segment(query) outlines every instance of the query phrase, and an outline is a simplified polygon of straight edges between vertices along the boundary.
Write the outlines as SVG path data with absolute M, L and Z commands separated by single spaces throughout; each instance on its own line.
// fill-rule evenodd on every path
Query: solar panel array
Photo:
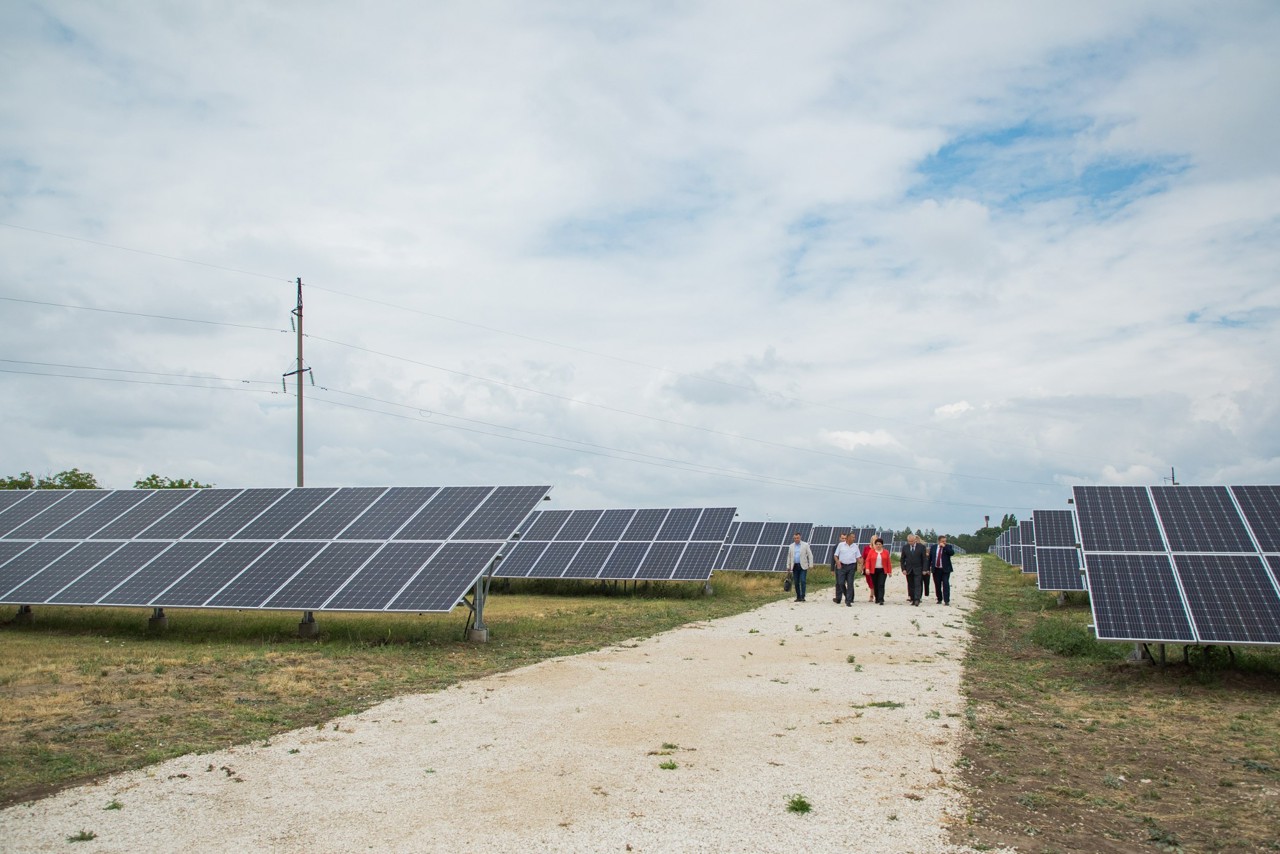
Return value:
M 718 570 L 747 571 L 785 571 L 791 568 L 787 550 L 793 540 L 793 534 L 799 532 L 803 541 L 810 542 L 815 564 L 823 562 L 819 559 L 819 546 L 814 545 L 814 536 L 825 528 L 816 528 L 812 523 L 780 522 L 738 522 L 730 538 L 726 538 L 713 567 Z M 829 531 L 839 529 L 826 529 L 825 538 L 831 537 Z M 823 542 L 822 547 L 829 548 L 829 542 Z
M 1021 555 L 1019 562 L 1023 573 L 1036 573 L 1036 545 L 1033 520 L 1018 522 Z
M 409 487 L 25 491 L 0 494 L 0 602 L 24 605 L 49 604 L 258 609 L 448 612 L 457 604 L 522 521 L 550 490 L 549 486 Z
M 548 510 L 535 513 L 521 529 L 519 542 L 509 547 L 493 574 L 497 578 L 561 578 L 615 580 L 708 580 L 736 511 L 732 508 L 666 508 L 660 509 Z
M 1073 491 L 1096 630 L 1099 639 L 1156 642 L 1269 645 L 1280 643 L 1280 486 L 1174 486 L 1128 487 L 1076 486 Z
M 1038 589 L 1046 591 L 1076 591 L 1085 589 L 1075 527 L 1075 514 L 1069 510 L 1034 510 L 1033 515 L 1033 529 L 1035 557 L 1035 568 L 1038 578 Z

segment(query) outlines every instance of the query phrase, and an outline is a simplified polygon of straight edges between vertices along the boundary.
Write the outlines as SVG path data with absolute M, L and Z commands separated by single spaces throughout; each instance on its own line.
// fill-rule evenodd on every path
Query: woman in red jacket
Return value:
M 873 577 L 874 582 L 873 586 L 875 602 L 879 605 L 884 605 L 885 586 L 887 577 L 892 574 L 892 559 L 891 554 L 883 545 L 883 540 L 877 537 L 872 544 L 872 548 L 865 559 L 865 571 L 868 577 Z

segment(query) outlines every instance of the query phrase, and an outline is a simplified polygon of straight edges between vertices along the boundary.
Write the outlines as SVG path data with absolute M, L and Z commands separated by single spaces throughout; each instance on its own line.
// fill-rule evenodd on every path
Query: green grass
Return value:
M 779 577 L 756 573 L 716 573 L 711 596 L 703 595 L 701 584 L 642 584 L 634 586 L 529 582 L 495 585 L 484 612 L 491 642 L 477 645 L 462 640 L 466 612 L 460 608 L 448 615 L 318 614 L 321 636 L 313 641 L 296 638 L 299 613 L 168 609 L 169 629 L 161 634 L 147 632 L 148 609 L 36 608 L 34 624 L 0 626 L 0 684 L 6 697 L 0 705 L 0 805 L 42 796 L 72 783 L 186 754 L 269 739 L 271 735 L 353 713 L 398 694 L 436 691 L 468 679 L 662 632 L 686 623 L 740 613 L 785 597 Z M 815 585 L 832 582 L 831 572 L 817 569 L 810 573 Z
M 1267 648 L 1238 648 L 1233 662 L 1222 650 L 1190 650 L 1190 664 L 1182 664 L 1181 648 L 1169 648 L 1169 667 L 1127 661 L 1133 644 L 1099 642 L 1095 639 L 1087 594 L 1071 593 L 1060 606 L 1055 595 L 1037 591 L 1034 576 L 1024 576 L 992 555 L 984 555 L 974 611 L 968 616 L 973 637 L 966 654 L 962 687 L 968 700 L 964 713 L 969 738 L 957 766 L 974 799 L 970 819 L 955 831 L 954 841 L 981 850 L 1004 847 L 1030 851 L 1071 850 L 1135 850 L 1280 851 L 1280 826 L 1272 797 L 1280 761 L 1280 652 Z
M 796 794 L 789 799 L 787 805 L 787 811 L 798 814 L 805 814 L 811 811 L 812 807 L 811 803 L 801 794 Z

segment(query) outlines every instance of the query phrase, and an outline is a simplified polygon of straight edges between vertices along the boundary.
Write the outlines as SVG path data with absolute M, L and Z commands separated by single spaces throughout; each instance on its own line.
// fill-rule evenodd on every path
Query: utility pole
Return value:
M 297 280 L 297 304 L 291 313 L 296 319 L 297 353 L 296 370 L 283 374 L 285 378 L 296 375 L 297 388 L 296 486 L 304 487 L 304 396 L 303 373 L 310 373 L 310 368 L 304 366 L 303 345 L 303 309 L 302 282 L 299 276 Z M 314 385 L 313 374 L 311 380 Z
M 298 488 L 304 487 L 304 394 L 303 373 L 310 373 L 310 380 L 314 385 L 314 377 L 310 368 L 305 366 L 303 351 L 303 313 L 302 280 L 297 277 L 297 304 L 291 313 L 296 319 L 297 353 L 296 369 L 283 375 L 282 384 L 288 376 L 296 376 L 297 399 L 296 484 Z M 297 633 L 300 637 L 317 637 L 319 630 L 312 611 L 305 611 Z

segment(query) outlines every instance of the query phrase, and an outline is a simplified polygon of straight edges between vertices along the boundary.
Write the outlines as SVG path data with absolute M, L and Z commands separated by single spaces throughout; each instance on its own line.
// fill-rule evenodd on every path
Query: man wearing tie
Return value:
M 907 577 L 909 598 L 913 606 L 919 606 L 921 599 L 921 586 L 923 573 L 927 570 L 928 555 L 924 545 L 920 542 L 915 534 L 909 534 L 907 543 L 902 550 L 900 557 L 900 567 Z
M 933 577 L 937 602 L 949 605 L 950 589 L 949 579 L 952 571 L 952 564 L 951 559 L 955 549 L 947 541 L 947 536 L 939 536 L 937 543 L 930 549 L 928 561 Z

